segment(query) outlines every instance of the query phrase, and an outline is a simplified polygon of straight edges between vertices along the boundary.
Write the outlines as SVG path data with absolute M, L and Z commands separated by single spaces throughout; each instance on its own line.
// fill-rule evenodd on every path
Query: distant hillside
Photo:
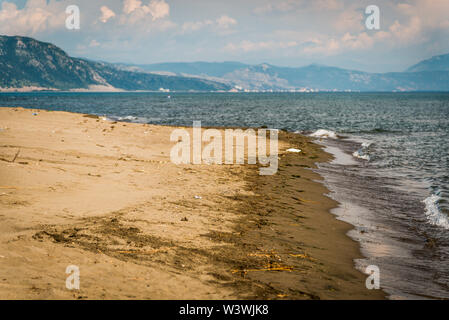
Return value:
M 213 62 L 189 62 L 187 63 L 180 62 L 176 63 L 163 63 L 143 65 L 135 65 L 143 70 L 156 72 L 159 71 L 164 71 L 178 74 L 205 75 L 213 77 L 222 77 L 226 74 L 232 71 L 244 68 L 250 66 L 239 62 L 223 62 L 219 63 Z
M 435 56 L 429 59 L 425 60 L 422 61 L 406 70 L 409 72 L 433 71 L 449 71 L 449 54 L 446 54 L 444 55 Z
M 293 87 L 301 87 L 316 88 L 320 90 L 334 90 L 343 91 L 347 90 L 356 91 L 420 91 L 449 90 L 449 72 L 438 72 L 424 73 L 420 72 L 412 73 L 371 73 L 326 66 L 312 65 L 306 67 L 296 68 L 281 68 L 275 67 L 271 72 L 279 78 L 284 79 Z M 264 72 L 270 72 L 269 68 Z
M 148 65 L 135 65 L 134 68 L 149 72 L 173 74 L 199 77 L 228 84 L 250 90 L 298 90 L 302 89 L 350 91 L 449 91 L 449 73 L 447 69 L 427 71 L 414 71 L 390 73 L 371 73 L 313 64 L 308 66 L 296 68 L 275 66 L 268 64 L 251 65 L 234 62 L 212 63 L 196 62 L 194 63 L 167 63 Z
M 295 68 L 287 67 L 280 67 L 268 64 L 250 65 L 237 62 L 218 62 L 164 63 L 143 65 L 121 64 L 114 64 L 70 57 L 64 51 L 52 44 L 38 41 L 31 38 L 0 36 L 0 88 L 18 88 L 29 87 L 52 88 L 62 90 L 81 89 L 120 90 L 148 90 L 155 91 L 161 88 L 177 91 L 234 91 L 250 90 L 257 91 L 389 91 L 449 91 L 449 54 L 434 57 L 423 61 L 410 68 L 406 72 L 386 73 L 371 73 L 313 64 L 308 66 Z
M 31 86 L 64 90 L 77 89 L 88 89 L 94 86 L 106 88 L 114 88 L 126 90 L 158 90 L 162 88 L 178 91 L 186 91 L 190 90 L 201 91 L 229 90 L 230 87 L 225 84 L 196 78 L 164 76 L 140 72 L 135 72 L 117 69 L 114 65 L 70 57 L 64 51 L 52 44 L 41 42 L 31 38 L 18 36 L 14 37 L 0 36 L 0 88 L 19 88 Z

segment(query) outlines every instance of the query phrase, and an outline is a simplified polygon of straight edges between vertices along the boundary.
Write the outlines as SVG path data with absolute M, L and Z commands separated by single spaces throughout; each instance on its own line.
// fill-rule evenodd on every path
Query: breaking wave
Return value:
M 371 158 L 369 154 L 369 147 L 373 144 L 370 142 L 364 142 L 361 144 L 361 148 L 351 154 L 356 158 L 364 160 L 369 161 L 371 160 Z
M 324 138 L 330 138 L 334 139 L 338 138 L 336 132 L 329 130 L 324 129 L 320 129 L 310 134 L 311 137 Z
M 440 196 L 434 194 L 422 201 L 425 205 L 425 213 L 430 224 L 442 227 L 446 229 L 449 229 L 449 217 L 447 216 L 442 212 L 441 211 L 439 207 L 438 202 L 441 198 Z

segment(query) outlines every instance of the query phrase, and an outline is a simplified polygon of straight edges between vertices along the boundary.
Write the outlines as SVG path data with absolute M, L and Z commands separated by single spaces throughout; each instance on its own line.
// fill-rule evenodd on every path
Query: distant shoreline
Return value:
M 96 90 L 80 88 L 79 89 L 63 90 L 52 88 L 37 88 L 35 89 L 13 88 L 0 88 L 0 94 L 5 93 L 159 93 L 169 95 L 175 93 L 224 93 L 247 94 L 267 93 L 268 94 L 272 93 L 277 94 L 283 93 L 306 94 L 329 93 L 327 94 L 336 93 L 341 93 L 345 94 L 358 93 L 362 94 L 371 93 L 379 94 L 386 93 L 449 93 L 449 91 L 443 91 L 439 90 L 431 91 L 433 90 L 411 91 L 343 91 L 319 90 L 307 92 L 305 91 L 287 91 L 283 90 L 277 91 L 242 91 L 201 91 L 189 90 L 185 91 L 179 90 L 166 92 L 158 90 L 123 90 L 119 89 L 111 90 Z

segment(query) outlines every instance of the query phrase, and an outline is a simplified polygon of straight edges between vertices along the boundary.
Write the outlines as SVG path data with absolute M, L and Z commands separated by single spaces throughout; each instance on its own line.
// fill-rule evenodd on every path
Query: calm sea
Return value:
M 331 191 L 330 196 L 338 200 L 342 205 L 334 211 L 338 218 L 349 222 L 356 227 L 348 235 L 360 242 L 365 259 L 356 260 L 356 266 L 362 270 L 368 265 L 377 265 L 380 270 L 380 285 L 392 299 L 411 298 L 449 298 L 449 93 L 214 93 L 169 93 L 129 93 L 1 93 L 0 106 L 18 106 L 28 108 L 38 108 L 104 115 L 112 119 L 145 123 L 191 126 L 194 120 L 201 120 L 203 126 L 230 126 L 257 127 L 264 126 L 309 134 L 324 128 L 331 137 L 334 133 L 338 136 L 319 139 L 337 158 L 332 163 L 320 165 L 318 170 L 325 178 L 325 182 Z

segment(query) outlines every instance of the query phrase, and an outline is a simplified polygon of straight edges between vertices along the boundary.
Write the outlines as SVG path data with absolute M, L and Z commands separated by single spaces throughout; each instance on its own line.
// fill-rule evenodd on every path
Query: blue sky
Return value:
M 56 44 L 73 56 L 116 62 L 144 64 L 148 63 L 182 61 L 239 61 L 252 64 L 267 63 L 284 66 L 300 66 L 315 63 L 374 72 L 402 71 L 419 60 L 439 54 L 449 53 L 449 0 L 413 0 L 405 1 L 383 0 L 277 0 L 229 0 L 225 1 L 203 0 L 0 0 L 0 34 L 29 36 Z M 65 8 L 70 5 L 76 5 L 80 8 L 81 30 L 69 30 L 65 28 Z M 369 5 L 377 5 L 380 10 L 380 30 L 368 30 L 365 25 L 365 8 Z

